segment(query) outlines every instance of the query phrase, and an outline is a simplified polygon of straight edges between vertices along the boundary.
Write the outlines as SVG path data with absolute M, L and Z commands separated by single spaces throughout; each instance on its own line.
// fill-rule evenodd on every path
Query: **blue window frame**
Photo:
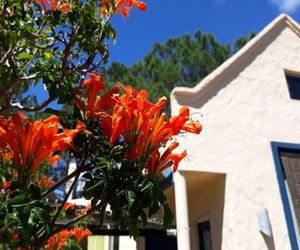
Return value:
M 300 155 L 300 144 L 296 144 L 276 142 L 271 142 L 271 144 L 276 171 L 278 181 L 284 210 L 287 226 L 290 240 L 291 248 L 293 250 L 299 250 L 294 220 L 292 212 L 293 211 L 290 203 L 288 189 L 287 191 L 286 184 L 286 177 L 283 166 L 281 158 L 281 153 L 284 152 L 288 152 L 299 153 Z

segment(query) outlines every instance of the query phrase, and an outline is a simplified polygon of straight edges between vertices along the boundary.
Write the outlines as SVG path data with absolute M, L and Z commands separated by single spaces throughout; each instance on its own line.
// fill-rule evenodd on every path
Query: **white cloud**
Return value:
M 277 5 L 279 9 L 280 13 L 281 12 L 291 13 L 297 10 L 300 6 L 300 0 L 271 0 L 271 2 Z

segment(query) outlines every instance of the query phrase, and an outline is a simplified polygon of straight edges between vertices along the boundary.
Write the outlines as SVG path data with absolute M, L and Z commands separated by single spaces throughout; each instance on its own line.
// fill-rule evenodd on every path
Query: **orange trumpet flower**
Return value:
M 40 4 L 44 10 L 44 11 L 51 10 L 57 10 L 63 12 L 69 12 L 70 10 L 70 4 L 68 3 L 61 3 L 61 1 L 57 0 L 35 0 L 35 2 Z
M 169 121 L 166 114 L 161 112 L 167 101 L 165 97 L 159 99 L 156 103 L 152 103 L 147 100 L 148 93 L 144 90 L 138 92 L 131 87 L 126 87 L 121 85 L 125 93 L 119 96 L 115 96 L 116 102 L 112 115 L 110 142 L 113 143 L 122 139 L 129 145 L 125 156 L 129 159 L 136 162 L 145 162 L 147 171 L 160 174 L 167 168 L 173 166 L 173 172 L 177 169 L 180 161 L 187 155 L 186 150 L 179 154 L 171 152 L 179 145 L 173 142 L 161 156 L 160 152 L 160 148 L 165 146 L 168 141 L 173 137 L 184 131 L 199 134 L 203 126 L 200 123 L 189 121 L 190 117 L 188 107 L 182 107 L 178 116 L 172 116 Z
M 102 96 L 97 96 L 97 93 L 104 88 L 101 77 L 90 75 L 91 79 L 84 82 L 83 87 L 89 90 L 84 96 L 85 102 L 77 97 L 74 101 L 78 108 L 82 110 L 85 116 L 93 120 L 99 119 L 99 124 L 102 129 L 103 135 L 107 137 L 112 144 L 125 142 L 128 147 L 125 153 L 125 157 L 131 161 L 144 166 L 149 173 L 161 174 L 167 168 L 173 166 L 173 172 L 177 169 L 179 162 L 187 155 L 186 151 L 179 153 L 173 153 L 173 150 L 179 145 L 176 143 L 172 143 L 161 156 L 161 148 L 166 146 L 167 142 L 173 137 L 182 132 L 188 132 L 198 134 L 201 132 L 202 126 L 199 122 L 190 121 L 189 107 L 181 107 L 179 115 L 171 117 L 168 121 L 167 115 L 161 111 L 167 103 L 167 99 L 164 97 L 160 98 L 155 104 L 147 100 L 148 94 L 145 90 L 138 91 L 131 87 L 120 84 L 114 89 Z M 124 90 L 122 94 L 116 94 L 120 89 Z M 81 89 L 78 93 L 84 95 Z
M 54 163 L 58 161 L 58 157 L 53 153 L 65 150 L 69 148 L 73 148 L 73 140 L 76 135 L 83 127 L 83 123 L 79 122 L 74 130 L 70 130 L 66 129 L 62 131 L 62 127 L 57 116 L 52 115 L 49 119 L 33 121 L 29 120 L 21 113 L 16 113 L 7 118 L 0 117 L 0 149 L 9 149 L 12 154 L 15 168 L 23 168 L 30 171 L 30 173 L 34 173 L 40 164 L 44 162 Z
M 119 92 L 120 87 L 116 86 L 103 95 L 102 96 L 98 95 L 100 91 L 104 90 L 106 88 L 103 84 L 103 79 L 101 75 L 96 75 L 92 73 L 88 73 L 90 78 L 84 81 L 82 87 L 87 89 L 87 92 L 84 94 L 81 89 L 77 90 L 77 94 L 84 97 L 83 100 L 77 97 L 74 98 L 74 103 L 82 112 L 83 110 L 84 115 L 90 119 L 95 120 L 101 113 L 106 112 L 114 106 L 115 102 L 114 95 Z
M 108 16 L 112 14 L 113 13 L 112 10 L 114 10 L 116 14 L 117 13 L 121 13 L 124 17 L 128 17 L 129 15 L 130 10 L 134 7 L 135 7 L 139 10 L 143 11 L 146 10 L 147 6 L 146 3 L 143 2 L 138 0 L 115 0 L 112 4 L 112 1 L 108 0 L 102 0 L 101 3 L 101 7 L 100 11 L 103 16 Z
M 46 188 L 52 186 L 56 183 L 53 179 L 50 179 L 47 175 L 43 175 L 38 179 L 34 179 L 34 182 L 38 184 L 41 188 L 42 187 Z
M 47 244 L 45 248 L 47 250 L 59 250 L 64 248 L 65 244 L 69 238 L 74 238 L 78 244 L 81 240 L 91 235 L 92 234 L 90 230 L 79 227 L 75 227 L 72 229 L 66 230 L 68 229 L 63 230 L 52 236 L 48 239 Z

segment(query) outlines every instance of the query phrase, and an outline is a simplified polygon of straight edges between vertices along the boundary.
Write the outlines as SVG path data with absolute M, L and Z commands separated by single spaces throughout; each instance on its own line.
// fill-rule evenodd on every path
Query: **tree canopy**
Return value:
M 254 31 L 247 36 L 243 36 L 239 38 L 231 45 L 227 44 L 223 45 L 211 34 L 206 34 L 197 30 L 193 36 L 186 34 L 177 38 L 170 38 L 164 43 L 157 43 L 153 44 L 152 50 L 141 60 L 129 67 L 119 62 L 112 62 L 110 67 L 106 70 L 106 79 L 107 83 L 118 82 L 123 82 L 127 84 L 131 84 L 136 87 L 145 89 L 149 92 L 151 100 L 156 100 L 160 95 L 168 96 L 174 87 L 179 86 L 185 86 L 192 87 L 216 68 L 246 44 L 249 40 L 255 36 Z

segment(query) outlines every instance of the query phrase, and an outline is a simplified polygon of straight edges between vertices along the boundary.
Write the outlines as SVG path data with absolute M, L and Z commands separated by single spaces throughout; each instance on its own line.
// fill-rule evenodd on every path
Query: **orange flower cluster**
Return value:
M 134 7 L 142 11 L 146 10 L 147 6 L 144 2 L 137 0 L 100 0 L 101 8 L 100 6 L 100 11 L 101 15 L 105 16 L 109 16 L 115 13 L 119 14 L 120 12 L 124 17 L 128 17 L 129 15 L 130 10 Z M 67 3 L 62 3 L 62 1 L 58 0 L 35 0 L 35 2 L 41 5 L 44 11 L 51 10 L 57 10 L 63 12 L 69 12 L 70 10 L 70 5 L 67 1 Z
M 147 100 L 148 94 L 145 90 L 138 91 L 129 86 L 120 85 L 103 96 L 97 96 L 100 90 L 104 89 L 101 76 L 90 75 L 91 79 L 84 82 L 83 87 L 88 88 L 88 93 L 84 95 L 87 104 L 85 104 L 77 98 L 74 103 L 85 113 L 87 117 L 94 120 L 100 116 L 99 122 L 104 135 L 108 137 L 111 143 L 125 141 L 129 147 L 125 156 L 130 160 L 146 164 L 146 169 L 152 173 L 161 174 L 163 170 L 173 165 L 173 171 L 176 171 L 179 161 L 186 156 L 186 150 L 179 154 L 173 153 L 173 150 L 178 146 L 178 142 L 173 142 L 165 151 L 161 156 L 160 150 L 161 146 L 165 147 L 168 141 L 173 137 L 184 131 L 199 134 L 202 128 L 201 124 L 189 121 L 189 109 L 186 107 L 182 107 L 178 116 L 173 116 L 168 121 L 166 113 L 160 113 L 167 103 L 167 99 L 164 97 L 160 98 L 155 104 Z M 124 93 L 120 95 L 115 93 L 120 89 L 123 89 Z M 108 101 L 103 103 L 103 99 Z
M 69 12 L 70 10 L 70 4 L 68 3 L 61 3 L 61 1 L 59 0 L 35 0 L 35 2 L 40 4 L 44 10 L 44 11 L 51 10 L 57 10 L 63 12 Z
M 52 186 L 56 183 L 52 178 L 51 180 L 48 176 L 44 175 L 40 178 L 41 179 L 36 180 L 36 182 L 39 186 L 44 187 L 48 187 Z
M 63 207 L 64 210 L 69 210 L 70 208 L 70 210 L 75 208 L 76 204 L 68 202 L 66 202 Z
M 115 10 L 116 13 L 121 13 L 124 17 L 128 17 L 129 15 L 130 10 L 134 7 L 142 11 L 146 10 L 147 6 L 146 3 L 143 2 L 138 0 L 114 0 L 113 3 L 114 2 L 112 6 L 112 1 L 111 0 L 102 0 L 101 3 L 101 14 L 104 16 L 109 16 L 111 12 L 111 10 Z
M 21 113 L 16 113 L 5 119 L 4 117 L 0 117 L 0 146 L 1 152 L 9 150 L 13 155 L 14 165 L 17 169 L 21 167 L 28 170 L 32 173 L 36 172 L 39 165 L 44 162 L 48 162 L 52 164 L 58 161 L 59 157 L 56 155 L 52 155 L 56 152 L 65 150 L 69 148 L 73 148 L 73 139 L 78 132 L 84 127 L 83 123 L 79 122 L 74 130 L 70 130 L 66 129 L 61 133 L 62 128 L 58 117 L 53 115 L 49 118 L 44 120 L 38 120 L 34 122 L 30 121 Z
M 50 237 L 45 248 L 47 250 L 58 250 L 63 249 L 67 241 L 70 237 L 74 238 L 77 242 L 78 243 L 83 239 L 91 235 L 91 231 L 87 229 L 84 229 L 79 227 L 75 227 L 75 228 L 67 230 L 63 230 L 56 234 Z
M 13 155 L 11 151 L 7 149 L 8 148 L 2 149 L 0 147 L 0 159 L 3 158 L 1 159 L 5 162 L 11 160 L 13 157 Z
M 164 97 L 160 98 L 155 104 L 147 101 L 148 93 L 144 90 L 138 92 L 130 86 L 123 86 L 125 93 L 116 97 L 117 103 L 114 108 L 112 116 L 112 132 L 110 138 L 111 144 L 118 140 L 124 140 L 129 146 L 126 156 L 129 160 L 137 161 L 146 159 L 146 169 L 152 173 L 160 174 L 167 168 L 173 166 L 173 171 L 177 170 L 178 164 L 186 155 L 186 150 L 179 154 L 171 152 L 180 144 L 173 142 L 161 156 L 160 148 L 165 146 L 170 139 L 183 131 L 199 134 L 202 128 L 201 124 L 189 121 L 189 111 L 188 107 L 182 107 L 178 116 L 173 116 L 168 120 L 166 114 L 161 112 L 168 100 Z
M 15 230 L 13 230 L 10 235 L 13 240 L 15 240 L 19 238 L 21 234 L 21 233 Z
M 85 214 L 91 209 L 92 209 L 92 208 L 91 204 L 89 204 L 85 207 L 84 207 L 79 210 L 75 211 L 75 214 L 77 217 Z M 85 217 L 86 220 L 89 220 L 89 217 Z
M 105 86 L 103 85 L 103 81 L 102 76 L 93 74 L 94 73 L 89 73 L 90 79 L 84 81 L 82 87 L 87 89 L 86 94 L 83 93 L 82 89 L 76 91 L 79 95 L 84 97 L 84 101 L 76 97 L 74 99 L 74 103 L 82 112 L 83 110 L 84 115 L 90 119 L 95 120 L 98 116 L 104 112 L 108 112 L 109 109 L 114 106 L 116 102 L 113 96 L 119 92 L 119 86 L 116 86 L 101 96 L 98 95 L 100 91 L 104 90 Z
M 63 207 L 63 211 L 64 211 L 70 214 L 75 215 L 75 217 L 77 217 L 81 216 L 85 214 L 90 210 L 92 209 L 92 208 L 91 204 L 86 205 L 88 206 L 83 206 L 83 208 L 76 207 L 76 204 L 68 202 L 66 202 Z M 90 217 L 91 216 L 87 216 L 83 219 L 86 221 L 89 221 Z
M 12 181 L 2 181 L 4 182 L 0 183 L 0 188 L 5 189 L 9 188 L 11 185 Z

